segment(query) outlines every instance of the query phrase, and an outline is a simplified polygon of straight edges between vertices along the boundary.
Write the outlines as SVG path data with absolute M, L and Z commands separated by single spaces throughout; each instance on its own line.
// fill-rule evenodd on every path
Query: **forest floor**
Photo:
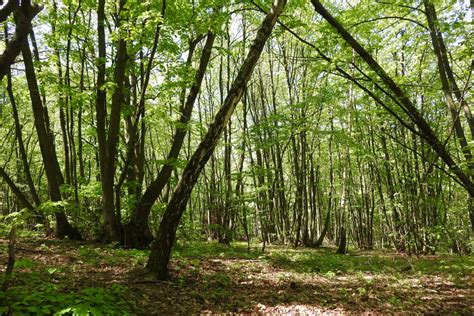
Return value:
M 94 315 L 127 314 L 152 315 L 233 313 L 280 314 L 372 314 L 417 313 L 470 315 L 474 314 L 474 257 L 441 255 L 416 258 L 398 254 L 378 251 L 350 251 L 348 255 L 335 255 L 333 249 L 296 249 L 274 246 L 268 247 L 264 253 L 255 248 L 248 252 L 244 243 L 238 243 L 228 246 L 202 242 L 178 244 L 175 248 L 171 265 L 173 278 L 169 281 L 155 281 L 142 273 L 148 251 L 128 250 L 87 242 L 78 242 L 28 238 L 20 240 L 17 251 L 17 259 L 11 284 L 6 292 L 0 292 L 0 313 L 63 314 L 87 315 L 88 310 Z M 0 264 L 5 271 L 7 240 L 0 240 Z

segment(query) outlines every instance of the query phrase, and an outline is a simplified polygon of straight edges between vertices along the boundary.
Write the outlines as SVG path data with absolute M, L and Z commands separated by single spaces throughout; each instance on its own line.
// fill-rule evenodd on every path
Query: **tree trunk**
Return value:
M 120 127 L 120 114 L 124 98 L 124 88 L 126 64 L 128 58 L 126 48 L 126 42 L 124 38 L 120 37 L 117 44 L 117 53 L 114 74 L 114 79 L 116 86 L 113 93 L 106 146 L 105 152 L 106 156 L 106 162 L 103 168 L 102 181 L 102 201 L 104 220 L 104 240 L 108 242 L 113 241 L 122 242 L 122 230 L 120 220 L 120 209 L 116 212 L 114 200 L 114 189 L 116 165 L 117 146 L 118 142 Z M 123 13 L 126 0 L 121 0 L 118 10 L 118 15 L 121 16 Z M 117 27 L 119 27 L 123 18 L 120 18 Z
M 459 106 L 463 108 L 471 134 L 471 138 L 474 138 L 474 121 L 469 106 L 463 97 L 458 87 L 449 62 L 448 54 L 441 31 L 438 29 L 439 23 L 434 5 L 428 0 L 424 0 L 425 13 L 427 18 L 431 38 L 434 51 L 437 58 L 439 73 L 446 104 L 450 111 L 453 121 L 454 128 L 457 138 L 465 159 L 467 167 L 472 175 L 474 170 L 474 163 L 472 155 L 459 115 L 460 110 L 456 104 L 454 97 L 458 100 Z M 472 203 L 469 197 L 468 206 L 468 210 L 470 217 L 472 230 L 474 231 L 474 216 L 471 205 Z
M 330 219 L 330 209 L 331 205 L 329 202 L 328 210 L 325 219 L 324 225 L 319 237 L 313 245 L 313 247 L 315 247 L 317 248 L 321 246 L 323 242 L 329 227 Z
M 33 210 L 34 208 L 27 198 L 16 185 L 2 167 L 0 167 L 0 176 L 10 188 L 12 192 L 13 192 L 20 202 L 22 206 L 30 210 Z
M 27 40 L 25 37 L 21 48 L 25 67 L 25 71 L 30 95 L 34 118 L 34 121 L 38 137 L 49 189 L 50 197 L 53 202 L 58 202 L 62 200 L 60 190 L 60 186 L 64 181 L 59 165 L 51 133 L 49 131 L 49 124 L 47 124 L 45 110 L 43 106 L 33 64 L 31 51 Z M 56 223 L 56 233 L 59 238 L 69 237 L 71 239 L 82 239 L 78 230 L 70 225 L 64 211 L 55 211 Z M 25 16 L 23 15 L 16 16 L 17 23 L 21 23 Z
M 19 0 L 11 0 L 4 4 L 3 5 L 3 1 L 1 2 L 3 6 L 0 10 L 0 22 L 4 22 L 13 11 L 17 8 L 19 4 Z
M 19 151 L 26 179 L 33 201 L 36 206 L 39 206 L 40 202 L 39 197 L 36 190 L 30 170 L 30 168 L 22 134 L 22 129 L 19 118 L 16 102 L 12 87 L 11 72 L 9 69 L 7 77 L 7 85 L 6 89 L 9 97 L 12 108 L 12 113 L 14 120 L 15 126 L 15 130 L 16 138 L 18 142 Z
M 128 59 L 125 39 L 121 35 L 116 44 L 117 50 L 114 71 L 114 81 L 116 86 L 112 96 L 111 108 L 109 120 L 108 132 L 106 132 L 106 119 L 107 115 L 106 104 L 106 93 L 103 86 L 105 82 L 105 60 L 106 56 L 105 37 L 105 0 L 100 0 L 98 4 L 98 46 L 100 63 L 98 63 L 97 88 L 96 108 L 97 130 L 99 153 L 99 160 L 102 190 L 102 211 L 104 222 L 103 226 L 104 232 L 103 241 L 108 242 L 116 241 L 121 243 L 123 238 L 119 210 L 116 211 L 114 199 L 114 191 L 116 164 L 117 146 L 119 138 L 120 124 L 120 116 L 122 105 L 124 101 L 124 88 L 126 64 Z M 122 22 L 124 9 L 126 0 L 121 0 L 118 9 L 117 29 Z
M 163 216 L 156 239 L 152 243 L 150 255 L 146 266 L 149 271 L 155 273 L 159 279 L 165 279 L 169 278 L 168 264 L 170 259 L 171 251 L 176 235 L 176 231 L 190 195 L 194 186 L 197 181 L 202 170 L 212 154 L 222 133 L 232 114 L 237 104 L 240 100 L 245 90 L 247 83 L 260 56 L 265 44 L 271 33 L 278 17 L 286 3 L 286 0 L 277 0 L 265 17 L 246 58 L 238 73 L 226 98 L 204 138 L 192 156 L 184 170 L 183 175 L 174 192 Z
M 346 254 L 347 250 L 347 242 L 346 231 L 344 227 L 342 227 L 340 228 L 339 245 L 336 253 L 339 254 Z

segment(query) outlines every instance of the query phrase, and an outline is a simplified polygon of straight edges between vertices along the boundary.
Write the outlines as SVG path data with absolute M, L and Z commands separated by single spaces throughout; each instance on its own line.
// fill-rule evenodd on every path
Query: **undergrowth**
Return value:
M 150 251 L 125 249 L 112 245 L 66 241 L 22 239 L 10 286 L 6 292 L 0 292 L 0 314 L 28 315 L 112 315 L 147 314 L 143 309 L 161 300 L 161 307 L 178 303 L 177 295 L 195 305 L 181 307 L 180 312 L 200 312 L 199 306 L 213 306 L 218 311 L 246 311 L 259 300 L 288 304 L 299 300 L 306 302 L 312 299 L 309 290 L 327 291 L 316 296 L 318 305 L 332 307 L 347 304 L 359 304 L 368 308 L 379 301 L 367 299 L 374 296 L 401 308 L 411 308 L 423 303 L 423 295 L 411 295 L 405 300 L 401 298 L 407 295 L 404 291 L 420 291 L 413 287 L 438 277 L 450 283 L 458 291 L 467 287 L 466 281 L 474 275 L 474 256 L 454 256 L 446 254 L 418 258 L 378 251 L 364 252 L 353 251 L 346 255 L 337 255 L 332 248 L 312 249 L 296 249 L 270 245 L 264 253 L 256 244 L 248 252 L 246 243 L 234 243 L 228 246 L 212 242 L 179 242 L 174 246 L 171 265 L 174 277 L 169 283 L 158 283 L 146 288 L 136 284 L 131 271 L 143 270 Z M 2 266 L 6 263 L 6 242 L 0 245 Z M 381 288 L 377 280 L 384 280 L 392 284 L 386 288 Z M 332 282 L 325 288 L 313 280 Z M 170 295 L 164 302 L 161 295 Z M 241 290 L 248 291 L 237 298 Z

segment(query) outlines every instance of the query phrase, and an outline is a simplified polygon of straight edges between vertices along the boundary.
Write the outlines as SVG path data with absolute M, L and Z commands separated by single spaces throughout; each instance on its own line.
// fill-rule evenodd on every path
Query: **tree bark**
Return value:
M 23 139 L 21 123 L 20 122 L 16 102 L 15 97 L 13 91 L 12 85 L 11 70 L 9 70 L 7 76 L 7 85 L 6 89 L 9 97 L 12 108 L 12 114 L 14 119 L 15 127 L 16 138 L 18 142 L 19 151 L 26 179 L 26 180 L 34 203 L 37 207 L 40 203 L 39 197 L 36 190 L 31 173 L 27 155 Z M 7 38 L 8 33 L 6 28 L 5 31 L 5 37 Z
M 13 271 L 15 264 L 15 257 L 16 248 L 15 250 L 16 242 L 16 228 L 17 227 L 13 226 L 10 231 L 9 237 L 8 250 L 8 257 L 7 264 L 5 272 L 1 289 L 2 291 L 6 292 L 10 283 L 13 272 Z
M 437 58 L 439 73 L 446 104 L 451 114 L 456 135 L 471 175 L 473 174 L 474 168 L 474 163 L 471 151 L 469 147 L 467 138 L 459 116 L 460 111 L 459 107 L 463 109 L 471 134 L 471 139 L 474 138 L 474 120 L 469 106 L 463 97 L 458 87 L 449 61 L 448 54 L 441 31 L 438 28 L 439 22 L 434 5 L 428 0 L 424 0 L 425 13 L 427 18 L 431 38 L 434 51 Z M 474 232 L 474 213 L 471 206 L 471 201 L 474 196 L 470 193 L 468 204 L 468 211 L 470 216 L 471 228 Z M 459 106 L 454 102 L 456 97 Z
M 96 94 L 96 101 L 95 105 L 96 109 L 96 119 L 97 139 L 99 152 L 98 152 L 100 172 L 101 178 L 105 172 L 106 158 L 106 134 L 105 130 L 107 110 L 106 109 L 106 91 L 104 86 L 105 82 L 106 49 L 105 38 L 105 0 L 98 0 L 97 18 L 98 48 L 97 73 L 97 80 L 96 85 L 97 89 Z
M 336 253 L 339 254 L 346 254 L 347 250 L 347 242 L 346 231 L 344 227 L 341 227 L 340 230 L 339 243 L 338 248 Z
M 0 9 L 0 23 L 5 21 L 8 17 L 19 5 L 19 0 L 7 0 L 7 3 L 3 5 L 4 6 Z M 3 0 L 2 3 L 3 4 Z

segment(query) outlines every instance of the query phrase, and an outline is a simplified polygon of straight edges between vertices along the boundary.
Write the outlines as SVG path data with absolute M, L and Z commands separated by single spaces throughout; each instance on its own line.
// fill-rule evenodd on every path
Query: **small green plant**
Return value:
M 17 259 L 15 262 L 15 269 L 31 268 L 34 267 L 35 263 L 33 260 L 25 258 L 20 258 L 22 259 Z
M 31 288 L 27 286 L 12 287 L 8 292 L 0 292 L 0 297 L 4 302 L 8 302 L 6 306 L 0 306 L 0 314 L 11 312 L 20 315 L 26 314 L 45 315 L 126 315 L 130 314 L 130 308 L 131 304 L 124 299 L 126 288 L 120 285 L 113 285 L 109 288 L 93 287 L 83 289 L 77 292 L 67 292 L 58 285 L 43 282 L 35 287 L 35 291 L 31 292 Z

